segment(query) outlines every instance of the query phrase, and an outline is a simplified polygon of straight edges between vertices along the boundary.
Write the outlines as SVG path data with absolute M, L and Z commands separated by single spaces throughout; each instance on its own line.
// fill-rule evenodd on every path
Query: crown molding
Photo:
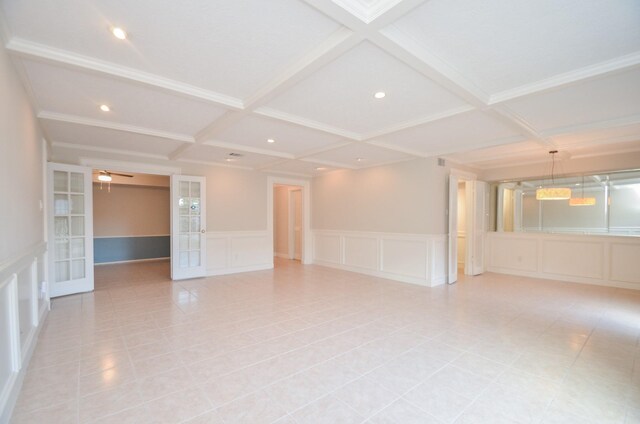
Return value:
M 274 174 L 278 174 L 287 176 L 298 177 L 302 178 L 309 179 L 313 178 L 313 174 L 308 174 L 300 173 L 285 171 L 281 171 L 270 168 L 265 168 L 258 170 L 265 173 Z
M 6 45 L 7 50 L 18 56 L 58 64 L 63 64 L 75 68 L 92 71 L 125 80 L 135 82 L 198 99 L 205 100 L 228 108 L 243 109 L 243 104 L 241 100 L 188 84 L 146 72 L 108 62 L 102 60 L 14 37 Z
M 167 156 L 160 155 L 147 153 L 136 152 L 125 150 L 99 147 L 95 146 L 89 146 L 77 144 L 60 142 L 52 141 L 52 147 L 54 148 L 58 147 L 76 150 L 97 152 L 102 153 L 106 153 L 119 154 L 146 158 L 155 159 L 168 160 Z
M 543 93 L 550 90 L 562 88 L 589 80 L 603 77 L 607 75 L 624 71 L 640 66 L 640 51 L 630 54 L 568 72 L 560 74 L 538 81 L 494 94 L 490 96 L 489 104 L 492 105 L 524 97 Z
M 369 133 L 362 135 L 362 141 L 368 141 L 375 138 L 385 136 L 418 126 L 444 119 L 477 109 L 469 104 L 452 109 L 425 117 L 411 120 L 392 126 L 382 130 Z
M 385 142 L 377 140 L 369 140 L 364 143 L 369 144 L 389 150 L 398 152 L 422 158 L 427 158 L 432 155 L 412 149 L 402 147 Z
M 296 157 L 292 154 L 283 152 L 273 151 L 266 149 L 257 148 L 236 143 L 232 143 L 221 141 L 216 140 L 204 141 L 201 145 L 222 148 L 230 150 L 238 151 L 257 154 L 274 157 L 288 159 L 293 159 Z
M 86 126 L 96 127 L 131 133 L 149 136 L 187 143 L 194 143 L 194 139 L 187 135 L 162 131 L 136 126 L 86 118 L 73 115 L 69 115 L 46 111 L 42 111 L 37 115 L 38 119 L 76 124 Z
M 360 141 L 361 137 L 359 134 L 308 119 L 266 107 L 260 107 L 254 111 L 256 114 L 267 117 L 318 130 L 330 134 L 339 136 L 348 139 L 356 141 Z

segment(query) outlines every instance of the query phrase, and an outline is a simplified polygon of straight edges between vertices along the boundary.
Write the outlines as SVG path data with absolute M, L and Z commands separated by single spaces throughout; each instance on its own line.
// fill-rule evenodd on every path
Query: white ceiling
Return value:
M 509 0 L 270 0 L 267 8 L 263 0 L 194 0 L 186 3 L 166 0 L 43 0 L 36 3 L 17 0 L 0 0 L 0 32 L 30 93 L 49 142 L 56 148 L 93 152 L 93 156 L 114 153 L 175 161 L 191 161 L 308 176 L 339 169 L 354 169 L 436 155 L 482 169 L 542 160 L 551 148 L 559 148 L 566 158 L 640 150 L 640 3 L 636 0 L 539 0 Z M 109 31 L 114 26 L 122 26 L 130 37 L 118 41 Z M 243 155 L 228 163 L 229 152 Z M 100 104 L 110 105 L 111 112 L 99 111 Z M 378 90 L 387 93 L 383 99 L 373 98 Z

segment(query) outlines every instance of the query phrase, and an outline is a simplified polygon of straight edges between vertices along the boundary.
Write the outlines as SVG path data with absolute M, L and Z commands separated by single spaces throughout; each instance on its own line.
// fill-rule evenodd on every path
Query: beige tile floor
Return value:
M 640 292 L 492 274 L 466 279 L 453 286 L 427 288 L 315 266 L 301 266 L 295 262 L 278 260 L 276 270 L 177 282 L 169 281 L 167 262 L 97 267 L 95 292 L 56 299 L 38 342 L 13 419 L 13 423 L 376 423 L 640 423 Z

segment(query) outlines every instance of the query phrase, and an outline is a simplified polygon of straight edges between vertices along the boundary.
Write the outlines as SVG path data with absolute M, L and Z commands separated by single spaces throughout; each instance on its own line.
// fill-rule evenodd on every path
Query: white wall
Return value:
M 44 279 L 45 248 L 44 213 L 42 206 L 46 203 L 43 195 L 45 149 L 41 132 L 25 91 L 4 49 L 0 48 L 0 195 L 2 201 L 0 225 L 0 422 L 7 422 L 17 399 L 27 365 L 36 342 L 39 330 L 48 310 L 48 297 L 39 295 Z
M 337 171 L 312 179 L 312 228 L 320 230 L 366 231 L 415 234 L 446 234 L 447 177 L 449 172 L 449 167 L 438 167 L 436 158 L 431 159 L 418 159 L 395 164 L 353 171 Z
M 112 185 L 109 193 L 104 185 L 100 190 L 100 185 L 94 183 L 93 187 L 94 225 L 94 237 L 116 237 L 154 235 L 170 235 L 170 205 L 169 188 L 161 187 L 118 185 Z

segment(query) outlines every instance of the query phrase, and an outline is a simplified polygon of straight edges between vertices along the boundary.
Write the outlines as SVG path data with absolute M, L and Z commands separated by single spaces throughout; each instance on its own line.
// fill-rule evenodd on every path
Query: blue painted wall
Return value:
M 115 262 L 146 259 L 163 258 L 170 257 L 170 236 L 165 236 L 125 237 L 116 237 L 94 238 L 94 263 L 100 263 Z

